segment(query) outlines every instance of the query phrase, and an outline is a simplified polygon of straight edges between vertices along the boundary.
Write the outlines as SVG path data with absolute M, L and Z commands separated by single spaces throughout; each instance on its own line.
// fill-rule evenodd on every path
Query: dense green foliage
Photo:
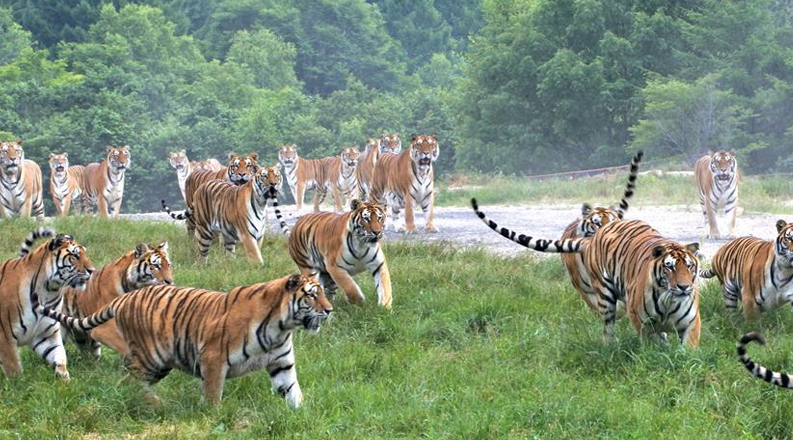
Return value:
M 134 156 L 123 211 L 156 210 L 159 198 L 178 199 L 175 177 L 166 160 L 168 152 L 184 148 L 193 159 L 255 150 L 272 163 L 278 145 L 295 143 L 307 158 L 336 154 L 342 145 L 359 144 L 382 132 L 437 133 L 441 142 L 440 175 L 455 170 L 514 174 L 547 172 L 628 162 L 628 152 L 643 147 L 649 158 L 680 157 L 688 160 L 710 149 L 736 148 L 745 173 L 787 169 L 792 163 L 793 50 L 793 11 L 781 0 L 736 1 L 622 0 L 425 0 L 406 2 L 387 0 L 85 0 L 59 2 L 0 0 L 0 138 L 23 138 L 28 157 L 44 165 L 49 152 L 68 151 L 75 164 L 100 160 L 107 144 L 131 144 Z

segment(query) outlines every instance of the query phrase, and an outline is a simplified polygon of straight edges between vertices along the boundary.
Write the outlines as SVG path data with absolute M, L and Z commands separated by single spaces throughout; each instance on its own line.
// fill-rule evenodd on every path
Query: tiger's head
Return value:
M 784 264 L 790 267 L 793 267 L 793 223 L 788 223 L 783 220 L 778 220 L 776 226 L 778 233 L 775 245 L 775 252 L 779 261 Z
M 417 135 L 415 134 L 411 136 L 411 155 L 412 159 L 418 166 L 420 170 L 425 171 L 431 168 L 432 163 L 439 157 L 439 146 L 437 141 L 437 137 L 435 134 L 425 135 Z
M 674 296 L 688 296 L 694 293 L 698 274 L 699 262 L 697 256 L 699 243 L 692 243 L 684 245 L 674 244 L 660 245 L 653 248 L 652 253 L 654 260 L 654 267 L 653 274 L 655 283 L 669 292 Z
M 587 203 L 582 204 L 582 217 L 579 226 L 579 236 L 584 237 L 591 237 L 602 227 L 608 224 L 619 220 L 619 213 L 613 208 L 594 207 Z
M 355 169 L 359 160 L 360 152 L 357 146 L 350 146 L 342 149 L 341 155 L 342 165 L 343 169 L 349 172 L 349 170 Z
M 22 147 L 22 140 L 16 140 L 18 141 L 4 142 L 0 143 L 0 166 L 2 167 L 2 171 L 9 174 L 14 174 L 17 172 L 24 161 L 24 151 Z
M 127 144 L 121 147 L 107 147 L 107 161 L 112 171 L 116 173 L 125 171 L 131 164 L 130 148 Z
M 173 284 L 173 277 L 167 242 L 163 242 L 157 246 L 150 246 L 146 243 L 142 243 L 136 246 L 134 253 L 134 262 L 128 267 L 126 275 L 128 283 L 136 289 L 155 284 Z
M 178 171 L 186 170 L 189 166 L 189 160 L 187 156 L 185 150 L 181 150 L 177 152 L 169 152 L 169 162 L 172 167 Z
M 376 149 L 379 153 L 381 149 L 381 144 L 380 139 L 374 138 L 369 138 L 366 143 L 365 146 L 364 152 L 375 151 Z
M 87 254 L 86 250 L 83 246 L 76 242 L 72 236 L 67 234 L 58 234 L 45 245 L 50 254 L 49 267 L 49 275 L 46 287 L 48 291 L 55 291 L 65 286 L 69 286 L 80 290 L 84 290 L 86 285 L 95 269 Z
M 390 135 L 386 133 L 381 133 L 380 144 L 380 153 L 384 152 L 398 154 L 402 151 L 402 145 L 399 131 Z
M 52 175 L 58 177 L 63 177 L 65 173 L 69 166 L 68 153 L 65 152 L 60 154 L 50 153 L 49 156 L 49 166 L 50 166 Z
M 716 152 L 710 153 L 711 158 L 710 167 L 712 173 L 715 180 L 720 182 L 733 180 L 736 172 L 737 161 L 733 150 L 727 151 L 722 150 Z
M 233 152 L 229 154 L 229 163 L 227 169 L 227 175 L 230 182 L 237 183 L 242 183 L 250 181 L 255 175 L 260 168 L 258 164 L 258 153 L 253 152 L 246 156 L 240 156 Z
M 269 167 L 261 167 L 255 176 L 255 183 L 262 193 L 274 196 L 282 189 L 283 177 L 281 173 L 281 168 L 279 164 Z
M 289 168 L 293 167 L 296 163 L 298 158 L 297 147 L 295 144 L 289 145 L 281 146 L 279 150 L 279 161 L 283 166 L 285 168 Z
M 354 198 L 351 202 L 350 220 L 348 225 L 348 229 L 358 240 L 371 244 L 379 242 L 383 237 L 385 229 L 385 209 L 379 204 L 362 202 Z
M 297 275 L 288 276 L 285 287 L 287 294 L 291 295 L 290 302 L 289 313 L 291 316 L 291 320 L 294 325 L 301 325 L 310 333 L 316 333 L 319 329 L 321 324 L 328 318 L 334 309 L 325 295 L 324 290 L 320 283 L 314 278 Z

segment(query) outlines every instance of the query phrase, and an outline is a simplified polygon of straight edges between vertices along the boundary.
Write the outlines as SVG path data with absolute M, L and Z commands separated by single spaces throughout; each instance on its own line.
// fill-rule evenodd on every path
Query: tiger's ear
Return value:
M 19 139 L 18 139 L 14 142 L 16 143 L 20 146 L 22 146 L 23 142 L 23 140 Z
M 186 155 L 186 151 L 187 150 L 183 149 L 178 152 L 182 154 L 182 155 Z
M 730 155 L 734 157 L 736 154 L 735 149 L 730 149 L 728 152 Z
M 784 229 L 787 224 L 785 220 L 779 219 L 776 223 L 777 233 L 781 232 L 783 228 Z
M 710 150 L 707 151 L 707 155 L 709 156 L 713 156 L 713 152 L 714 154 L 713 150 L 708 149 Z
M 588 203 L 583 203 L 582 208 L 582 216 L 585 217 L 589 215 L 592 211 L 593 207 Z
M 161 242 L 157 247 L 157 249 L 164 252 L 168 252 L 169 248 L 169 246 L 168 242 Z
M 433 138 L 437 143 L 438 140 L 438 135 L 435 133 L 431 133 L 429 136 Z
M 258 153 L 256 152 L 251 152 L 249 155 L 249 157 L 255 161 L 258 161 L 259 157 Z
M 291 147 L 293 149 L 297 150 L 297 146 L 296 144 L 292 144 Z
M 273 168 L 275 168 L 279 170 L 282 170 L 283 168 L 282 164 L 280 162 L 276 162 L 273 166 Z
M 396 132 L 395 134 L 398 138 L 399 137 L 401 136 L 400 132 Z
M 658 258 L 665 254 L 665 247 L 660 245 L 653 248 L 652 253 L 653 258 Z
M 418 135 L 415 133 L 414 133 L 410 135 L 411 141 L 412 142 L 413 142 L 417 139 Z
M 288 292 L 294 292 L 299 287 L 300 287 L 302 279 L 301 275 L 297 274 L 295 274 L 288 277 L 285 287 Z
M 68 158 L 68 152 L 63 152 L 62 155 L 67 158 Z
M 51 159 L 57 155 L 54 153 L 49 153 L 49 158 Z
M 49 242 L 48 249 L 49 251 L 53 251 L 63 246 L 66 242 L 73 241 L 73 236 L 66 234 L 58 234 Z
M 109 146 L 106 149 L 106 150 L 109 154 L 112 150 L 113 152 L 113 147 Z
M 239 156 L 233 151 L 232 151 L 228 153 L 228 160 L 230 160 Z
M 686 243 L 685 247 L 688 251 L 695 255 L 697 255 L 700 246 L 698 242 L 695 242 L 687 244 Z
M 361 206 L 361 202 L 358 198 L 351 200 L 350 205 L 351 212 L 356 210 Z
M 145 243 L 141 243 L 136 246 L 134 257 L 137 259 L 141 258 L 149 249 L 149 245 Z

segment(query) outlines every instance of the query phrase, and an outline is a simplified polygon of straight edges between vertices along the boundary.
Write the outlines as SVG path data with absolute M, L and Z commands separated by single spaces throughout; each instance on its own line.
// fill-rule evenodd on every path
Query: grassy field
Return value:
M 793 321 L 788 307 L 750 323 L 725 311 L 718 288 L 710 284 L 702 291 L 703 330 L 701 349 L 688 351 L 675 344 L 664 346 L 639 339 L 625 318 L 617 322 L 618 341 L 607 346 L 601 341 L 602 325 L 571 288 L 558 259 L 524 255 L 517 258 L 496 257 L 481 251 L 458 252 L 447 246 L 386 245 L 395 293 L 392 312 L 380 310 L 374 302 L 373 282 L 366 274 L 356 277 L 370 301 L 355 307 L 336 297 L 334 318 L 314 337 L 300 331 L 296 335 L 297 370 L 305 398 L 303 408 L 293 412 L 272 390 L 266 372 L 228 381 L 222 405 L 215 410 L 200 404 L 199 380 L 176 371 L 156 386 L 163 405 L 149 406 L 136 382 L 126 377 L 119 357 L 109 351 L 97 362 L 71 344 L 67 345 L 72 381 L 65 385 L 26 347 L 21 349 L 25 373 L 13 379 L 0 378 L 0 438 L 185 438 L 325 438 L 348 439 L 390 438 L 475 439 L 511 438 L 730 439 L 788 438 L 793 430 L 793 393 L 751 378 L 735 357 L 735 340 L 747 330 L 761 329 L 771 344 L 766 348 L 751 347 L 751 355 L 776 368 L 793 367 Z M 177 284 L 226 290 L 234 286 L 279 277 L 296 270 L 285 252 L 283 238 L 268 239 L 264 247 L 265 266 L 255 266 L 241 256 L 231 261 L 215 248 L 206 267 L 196 263 L 194 242 L 187 240 L 183 228 L 169 224 L 70 219 L 53 223 L 59 232 L 71 232 L 86 245 L 95 265 L 108 263 L 141 242 L 170 241 Z M 4 222 L 0 243 L 1 258 L 12 258 L 33 222 Z

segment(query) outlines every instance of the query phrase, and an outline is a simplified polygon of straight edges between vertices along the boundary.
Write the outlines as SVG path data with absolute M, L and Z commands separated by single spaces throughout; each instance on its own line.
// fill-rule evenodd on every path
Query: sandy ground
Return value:
M 415 223 L 420 226 L 419 233 L 408 235 L 397 233 L 388 225 L 386 240 L 398 240 L 416 242 L 444 242 L 458 247 L 481 246 L 499 254 L 511 256 L 530 251 L 508 240 L 491 230 L 476 217 L 470 207 L 436 207 L 436 224 L 440 230 L 437 234 L 423 231 L 424 218 L 420 212 Z M 580 215 L 580 205 L 481 205 L 481 209 L 498 224 L 532 236 L 546 238 L 558 238 L 569 223 Z M 666 206 L 662 207 L 631 207 L 625 218 L 645 220 L 662 233 L 683 243 L 700 242 L 702 255 L 707 261 L 719 247 L 728 240 L 711 240 L 703 238 L 707 232 L 698 206 Z M 776 235 L 775 222 L 783 216 L 776 214 L 739 214 L 736 225 L 736 236 L 752 235 L 765 239 L 773 239 Z M 163 213 L 128 214 L 121 217 L 145 220 L 173 221 Z M 290 227 L 295 221 L 292 206 L 281 206 Z M 721 215 L 718 222 L 723 233 L 727 232 L 727 219 Z M 272 212 L 267 215 L 272 220 Z M 273 227 L 273 221 L 267 225 Z

